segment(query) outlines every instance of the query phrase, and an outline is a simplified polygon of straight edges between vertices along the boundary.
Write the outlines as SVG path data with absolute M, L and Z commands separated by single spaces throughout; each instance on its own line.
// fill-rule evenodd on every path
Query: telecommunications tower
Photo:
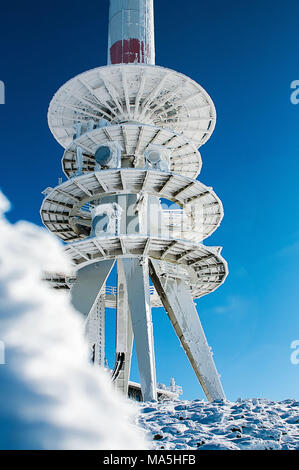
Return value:
M 52 275 L 49 279 L 54 287 L 69 288 L 73 304 L 84 317 L 92 362 L 105 366 L 105 307 L 116 307 L 116 361 L 112 376 L 117 389 L 127 395 L 130 370 L 133 339 L 135 343 L 143 400 L 157 400 L 157 392 L 152 317 L 151 309 L 163 306 L 200 383 L 209 401 L 224 398 L 224 392 L 196 308 L 194 300 L 212 292 L 224 282 L 227 274 L 227 265 L 220 253 L 222 248 L 205 246 L 201 242 L 216 230 L 224 216 L 221 202 L 211 187 L 207 187 L 197 179 L 201 169 L 201 155 L 197 149 L 209 139 L 215 127 L 216 113 L 212 100 L 202 87 L 183 74 L 155 65 L 153 0 L 110 0 L 108 65 L 90 70 L 75 77 L 60 88 L 51 101 L 48 114 L 49 127 L 55 138 L 65 149 L 62 159 L 62 166 L 67 179 L 54 188 L 48 188 L 41 209 L 42 220 L 46 227 L 67 243 L 65 249 L 73 261 L 74 275 L 68 278 L 61 274 Z M 117 280 L 114 286 L 105 285 L 110 275 L 116 265 Z

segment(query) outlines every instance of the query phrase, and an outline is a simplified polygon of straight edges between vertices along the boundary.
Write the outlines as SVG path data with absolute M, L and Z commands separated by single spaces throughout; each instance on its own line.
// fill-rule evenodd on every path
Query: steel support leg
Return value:
M 168 278 L 167 281 L 159 276 L 159 262 L 155 260 L 150 260 L 150 274 L 156 290 L 161 298 L 164 307 L 178 336 L 201 385 L 209 401 L 220 399 L 224 399 L 225 395 L 216 369 L 211 350 L 207 342 L 194 302 L 187 285 L 185 281 L 181 279 Z
M 128 297 L 128 302 L 131 315 L 138 364 L 140 376 L 141 389 L 144 401 L 157 400 L 155 363 L 153 333 L 153 329 L 150 302 L 148 263 L 148 259 L 128 258 L 124 258 L 123 261 L 124 272 Z
M 97 299 L 92 308 L 90 312 L 86 321 L 86 335 L 89 347 L 90 355 L 90 362 L 100 366 L 104 368 L 105 362 L 105 284 L 104 284 Z
M 117 262 L 117 273 L 118 277 L 117 282 L 117 312 L 116 335 L 116 359 L 120 354 L 124 354 L 124 359 L 123 364 L 118 376 L 115 381 L 116 389 L 123 393 L 127 398 L 128 392 L 128 385 L 130 373 L 132 352 L 133 338 L 132 324 L 129 309 L 127 292 L 126 287 L 123 263 L 120 258 Z
M 73 306 L 87 318 L 90 311 L 98 297 L 99 293 L 111 271 L 115 260 L 107 260 L 94 263 L 86 266 L 78 270 L 77 274 L 77 278 L 71 289 L 71 299 Z

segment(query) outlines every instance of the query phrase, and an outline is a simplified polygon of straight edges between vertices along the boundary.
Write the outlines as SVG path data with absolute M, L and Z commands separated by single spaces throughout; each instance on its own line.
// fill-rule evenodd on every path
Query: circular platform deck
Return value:
M 83 173 L 94 171 L 95 165 L 94 154 L 99 145 L 104 145 L 112 141 L 118 143 L 123 150 L 123 158 L 128 157 L 132 157 L 141 158 L 144 167 L 143 156 L 149 145 L 158 145 L 170 150 L 170 171 L 187 176 L 195 179 L 200 172 L 202 165 L 201 156 L 194 144 L 187 140 L 185 136 L 174 133 L 167 129 L 163 129 L 148 125 L 134 124 L 123 124 L 104 127 L 87 132 L 72 142 L 65 150 L 62 160 L 62 165 L 64 173 L 69 177 L 78 170 L 76 159 L 76 152 L 78 145 L 83 150 Z
M 185 268 L 190 269 L 190 283 L 192 287 L 193 296 L 198 298 L 213 291 L 223 283 L 227 274 L 227 264 L 220 254 L 221 247 L 207 247 L 201 244 L 189 242 L 185 240 L 175 240 L 157 237 L 151 237 L 139 235 L 128 235 L 119 237 L 91 237 L 82 241 L 68 244 L 65 249 L 72 259 L 74 263 L 78 268 L 96 261 L 127 256 L 147 256 L 176 265 L 184 266 Z M 192 280 L 192 275 L 194 271 L 197 277 Z
M 80 217 L 86 221 L 91 220 L 91 216 L 88 206 L 89 202 L 108 195 L 135 194 L 142 192 L 169 200 L 183 207 L 187 216 L 192 218 L 196 212 L 196 222 L 193 227 L 190 221 L 190 229 L 184 225 L 184 234 L 178 235 L 174 223 L 173 238 L 179 237 L 199 241 L 204 239 L 213 233 L 219 225 L 223 217 L 223 208 L 221 202 L 213 190 L 200 182 L 181 175 L 154 170 L 134 169 L 119 169 L 117 170 L 103 170 L 98 172 L 88 173 L 76 178 L 72 178 L 53 189 L 43 201 L 41 209 L 41 217 L 43 222 L 48 229 L 65 241 L 74 241 L 84 238 L 84 235 L 77 234 L 71 224 L 71 217 Z M 171 223 L 171 212 L 168 217 Z
M 69 146 L 75 134 L 74 125 L 78 123 L 86 123 L 93 120 L 96 126 L 102 118 L 113 124 L 118 124 L 128 122 L 134 122 L 148 124 L 173 131 L 184 136 L 198 147 L 206 142 L 214 130 L 216 119 L 216 113 L 214 105 L 210 97 L 202 87 L 190 78 L 182 74 L 166 68 L 156 66 L 135 64 L 122 64 L 99 67 L 83 73 L 70 80 L 59 89 L 51 101 L 48 114 L 49 127 L 54 136 L 63 147 Z
M 220 254 L 222 247 L 208 247 L 201 244 L 189 242 L 182 240 L 174 240 L 163 238 L 132 235 L 119 237 L 91 237 L 82 241 L 68 244 L 65 249 L 75 265 L 74 271 L 86 265 L 97 261 L 128 256 L 147 256 L 161 261 L 161 272 L 163 276 L 163 265 L 165 261 L 165 273 L 171 276 L 173 268 L 175 274 L 176 266 L 185 269 L 188 276 L 188 280 L 193 298 L 199 298 L 217 289 L 226 279 L 228 272 L 227 263 Z M 45 277 L 55 288 L 70 288 L 71 282 L 61 274 L 49 274 Z M 116 298 L 116 291 L 111 287 L 107 292 L 107 305 L 114 306 Z M 151 294 L 151 302 L 153 306 L 161 306 L 159 297 L 152 287 Z

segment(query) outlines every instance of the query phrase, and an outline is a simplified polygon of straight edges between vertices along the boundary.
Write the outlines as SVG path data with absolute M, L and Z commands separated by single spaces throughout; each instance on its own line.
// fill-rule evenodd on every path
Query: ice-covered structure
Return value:
M 193 300 L 212 292 L 224 282 L 227 274 L 227 265 L 220 253 L 222 248 L 204 246 L 201 242 L 216 230 L 224 216 L 221 202 L 211 187 L 206 186 L 197 179 L 202 166 L 201 155 L 197 149 L 209 139 L 215 127 L 216 113 L 212 100 L 202 87 L 183 74 L 155 65 L 154 42 L 153 0 L 110 0 L 108 65 L 87 71 L 70 80 L 58 90 L 51 102 L 48 115 L 50 129 L 57 140 L 65 149 L 62 160 L 63 170 L 68 179 L 47 193 L 42 205 L 41 214 L 44 225 L 67 243 L 66 250 L 73 262 L 74 272 L 70 278 L 58 273 L 47 276 L 55 288 L 70 288 L 73 304 L 86 320 L 92 360 L 104 366 L 105 358 L 105 307 L 117 307 L 116 360 L 113 379 L 118 389 L 127 394 L 128 390 L 133 338 L 135 342 L 143 400 L 157 400 L 157 390 L 151 308 L 164 307 L 208 399 L 212 400 L 225 397 L 222 386 Z M 106 284 L 115 264 L 117 268 L 117 283 L 111 287 Z M 169 201 L 165 209 L 162 202 Z

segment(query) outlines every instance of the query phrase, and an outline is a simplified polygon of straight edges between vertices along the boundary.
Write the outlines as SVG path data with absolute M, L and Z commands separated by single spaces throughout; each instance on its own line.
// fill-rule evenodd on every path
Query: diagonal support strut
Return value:
M 105 260 L 84 267 L 78 270 L 76 280 L 71 289 L 71 300 L 73 305 L 76 310 L 83 314 L 86 319 L 90 311 L 96 301 L 101 289 L 103 286 L 113 267 L 115 260 Z
M 219 375 L 216 369 L 211 350 L 207 342 L 194 302 L 187 285 L 183 279 L 168 278 L 167 281 L 159 276 L 159 261 L 150 259 L 150 276 L 159 295 L 166 311 L 192 366 L 197 377 L 209 401 L 221 399 L 225 399 L 225 395 L 221 384 Z

